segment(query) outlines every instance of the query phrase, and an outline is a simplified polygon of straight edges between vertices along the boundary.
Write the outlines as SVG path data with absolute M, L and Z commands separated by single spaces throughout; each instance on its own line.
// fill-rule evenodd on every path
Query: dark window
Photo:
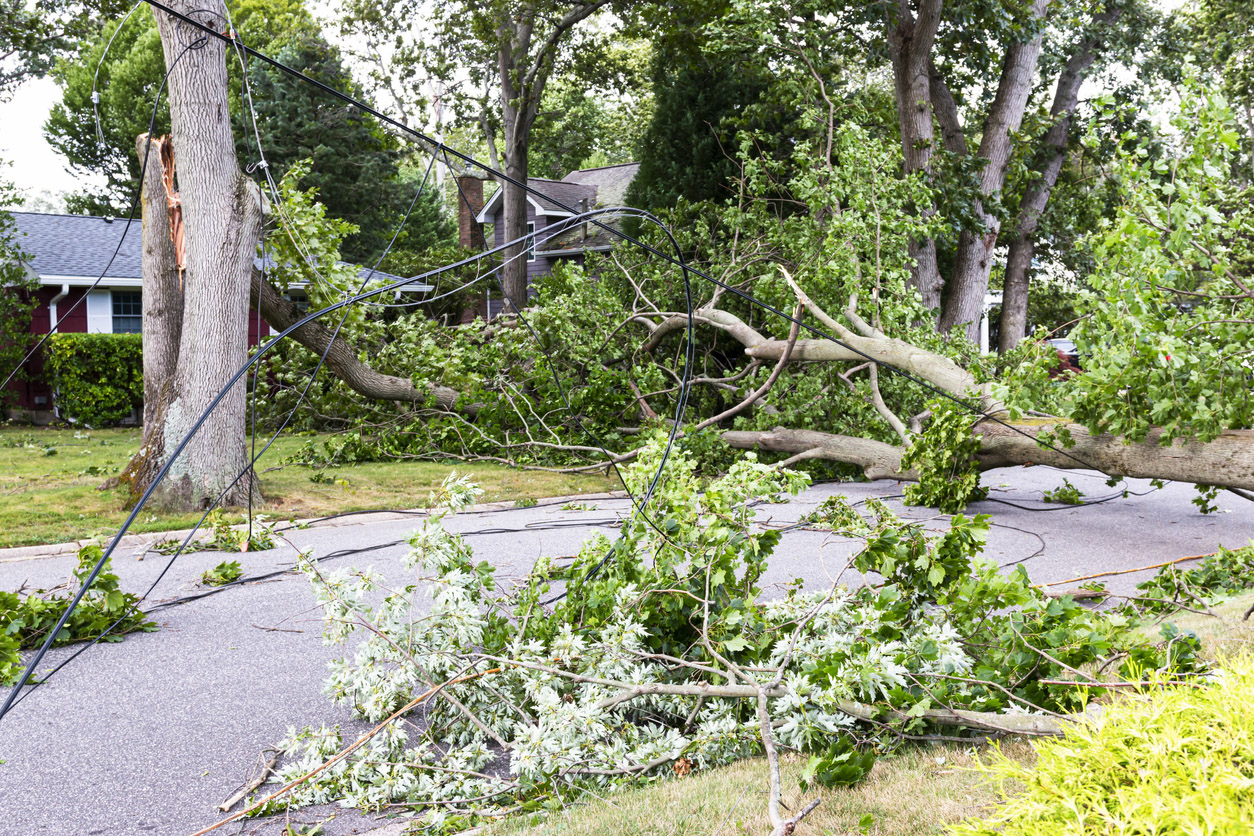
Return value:
M 291 290 L 284 293 L 284 297 L 293 303 L 301 314 L 308 313 L 310 306 L 310 301 L 308 295 L 302 290 Z
M 528 236 L 527 243 L 527 253 L 526 260 L 533 263 L 536 259 L 535 248 L 535 237 L 534 239 L 535 226 L 535 222 L 527 222 L 527 232 Z
M 111 292 L 112 300 L 112 323 L 113 333 L 142 333 L 142 312 L 141 293 L 137 291 L 119 291 L 115 290 Z

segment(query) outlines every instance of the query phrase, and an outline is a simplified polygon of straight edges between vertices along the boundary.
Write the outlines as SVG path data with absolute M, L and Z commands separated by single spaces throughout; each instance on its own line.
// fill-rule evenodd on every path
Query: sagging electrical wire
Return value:
M 677 418 L 672 427 L 662 462 L 646 493 L 646 502 L 652 495 L 661 476 L 666 456 L 670 451 L 682 422 L 683 410 L 686 406 L 688 393 L 687 378 L 691 373 L 693 353 L 693 311 L 689 273 L 694 274 L 739 297 L 803 328 L 821 338 L 831 341 L 868 360 L 883 366 L 970 411 L 1026 437 L 1036 440 L 1034 436 L 976 407 L 971 406 L 961 399 L 914 375 L 893 365 L 877 360 L 866 353 L 760 300 L 748 293 L 726 283 L 700 270 L 687 265 L 670 231 L 655 218 L 649 217 L 665 231 L 676 251 L 677 258 L 672 257 L 652 246 L 598 220 L 597 213 L 578 213 L 558 201 L 548 198 L 558 206 L 572 213 L 572 217 L 585 217 L 597 226 L 626 241 L 680 267 L 683 272 L 688 308 L 685 373 L 686 378 L 681 387 L 681 394 L 677 403 Z M 234 43 L 237 50 L 243 50 L 287 73 L 316 86 L 328 93 L 363 110 L 432 146 L 434 151 L 445 153 L 446 162 L 450 153 L 469 165 L 473 165 L 493 174 L 498 179 L 506 181 L 531 193 L 543 195 L 540 191 L 503 173 L 487 167 L 470 157 L 447 147 L 444 143 L 432 139 L 417 131 L 342 93 L 239 42 L 233 26 L 225 33 L 220 33 L 200 22 L 165 5 L 157 0 L 145 0 L 152 6 L 203 31 L 206 36 L 212 36 Z M 0 719 L 12 707 L 14 695 L 28 682 L 34 667 L 50 645 L 52 636 L 56 635 L 87 589 L 97 576 L 122 535 L 129 527 L 139 509 L 146 503 L 156 485 L 165 477 L 171 465 L 210 414 L 245 372 L 270 348 L 297 328 L 309 321 L 312 317 L 306 317 L 298 323 L 290 327 L 260 350 L 249 363 L 234 376 L 231 381 L 214 399 L 170 457 L 144 494 L 98 564 L 89 576 L 37 657 L 26 670 L 0 712 Z M 317 315 L 323 315 L 353 302 L 362 300 L 413 281 L 411 279 L 395 283 L 368 294 L 359 294 L 322 310 Z M 565 404 L 583 431 L 588 432 L 574 411 L 561 385 L 548 353 L 544 352 L 546 360 L 554 377 Z M 1046 446 L 1086 467 L 1098 470 L 1089 463 L 1065 451 L 1050 445 Z M 481 256 L 431 271 L 430 275 L 439 275 L 447 270 L 462 266 L 472 261 L 478 261 Z M 589 572 L 585 579 L 592 577 L 609 558 L 608 553 L 606 558 Z M 532 236 L 525 236 L 518 241 L 510 242 L 499 249 L 516 246 Z M 617 464 L 598 440 L 598 445 L 610 460 L 610 464 L 617 469 Z M 520 314 L 520 319 L 534 337 L 539 338 L 529 324 Z M 274 186 L 263 159 L 263 171 L 273 190 Z M 513 306 L 513 300 L 509 298 L 502 282 L 501 289 L 508 302 Z M 632 499 L 637 511 L 642 511 L 642 506 L 638 506 L 633 495 Z M 203 45 L 205 36 L 192 43 Z M 131 213 L 133 219 L 134 204 Z M 595 434 L 589 433 L 595 440 Z
M 99 109 L 100 98 L 98 90 L 98 82 L 100 71 L 115 39 L 135 11 L 144 4 L 144 0 L 137 0 L 112 33 L 100 58 L 93 76 L 92 89 L 90 99 L 92 103 L 94 121 L 96 130 L 98 147 L 103 150 L 105 139 L 103 132 Z M 150 125 L 149 133 L 151 134 L 152 126 Z
M 175 447 L 134 506 L 118 532 L 111 540 L 43 644 L 25 668 L 0 709 L 0 721 L 10 711 L 29 682 L 35 669 L 51 647 L 52 643 L 113 554 L 121 540 L 175 462 L 213 412 L 236 384 L 273 348 L 298 329 L 311 322 L 361 301 L 402 288 L 496 255 L 525 241 L 530 235 L 492 249 L 407 279 L 401 279 L 332 304 L 318 311 L 307 314 L 267 342 L 223 386 L 197 418 L 188 432 Z M 642 210 L 618 208 L 594 210 L 572 217 L 571 223 L 590 221 L 614 212 L 632 214 L 661 225 L 661 220 Z M 153 585 L 160 581 L 173 563 L 173 558 L 162 571 Z M 174 557 L 185 549 L 192 535 L 188 535 Z M 88 648 L 107 634 L 107 630 L 93 639 Z M 242 477 L 242 471 L 234 481 Z
M 701 278 L 744 300 L 796 325 L 819 338 L 829 341 L 912 382 L 976 415 L 1033 441 L 1087 468 L 1112 476 L 1101 468 L 1031 434 L 900 367 L 877 358 L 785 312 L 766 302 L 695 267 L 688 266 L 649 244 L 619 229 L 593 219 L 593 224 L 613 235 Z M 489 166 L 385 114 L 369 105 L 254 49 L 241 45 L 248 53 L 272 66 L 372 115 L 408 135 L 458 159 L 468 166 L 481 169 L 496 179 L 548 200 L 561 209 L 575 215 L 576 209 L 528 184 Z M 224 40 L 233 40 L 232 35 L 219 32 L 170 7 L 160 0 L 145 0 L 149 5 L 200 29 L 209 35 Z

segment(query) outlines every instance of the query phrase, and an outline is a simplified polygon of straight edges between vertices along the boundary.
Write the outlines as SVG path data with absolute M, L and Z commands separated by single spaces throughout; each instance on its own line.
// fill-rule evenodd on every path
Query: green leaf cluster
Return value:
M 915 469 L 919 483 L 905 486 L 905 496 L 908 504 L 935 507 L 945 513 L 958 513 L 968 502 L 981 500 L 987 496 L 987 489 L 980 486 L 980 478 L 976 457 L 980 449 L 980 442 L 973 432 L 971 414 L 948 399 L 937 399 L 929 403 L 932 416 L 922 433 L 916 434 L 902 457 L 902 469 Z
M 11 684 L 23 670 L 19 650 L 40 647 L 65 610 L 75 590 L 60 593 L 54 590 L 37 590 L 27 595 L 0 591 L 0 684 Z M 125 634 L 136 631 L 154 632 L 158 626 L 137 609 L 138 597 L 120 590 L 118 578 L 106 564 L 54 641 L 53 646 L 94 639 L 118 622 L 101 641 L 121 642 Z M 99 545 L 88 545 L 78 552 L 79 563 L 73 574 L 73 579 L 82 585 L 104 552 Z

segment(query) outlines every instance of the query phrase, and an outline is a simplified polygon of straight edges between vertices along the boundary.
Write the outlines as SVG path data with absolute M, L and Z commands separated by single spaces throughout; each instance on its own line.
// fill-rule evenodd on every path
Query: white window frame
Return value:
M 526 261 L 529 263 L 536 261 L 536 256 L 535 239 L 534 235 L 535 231 L 535 222 L 527 222 L 527 254 Z

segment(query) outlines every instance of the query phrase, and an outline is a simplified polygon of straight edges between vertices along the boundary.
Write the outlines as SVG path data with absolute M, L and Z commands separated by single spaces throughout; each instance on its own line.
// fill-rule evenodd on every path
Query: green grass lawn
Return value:
M 127 516 L 125 491 L 99 489 L 104 480 L 119 473 L 139 446 L 139 428 L 96 430 L 10 426 L 0 428 L 0 547 L 64 542 L 115 533 Z M 274 518 L 313 517 L 354 510 L 414 508 L 424 506 L 430 493 L 455 466 L 422 462 L 395 462 L 360 464 L 322 471 L 321 482 L 310 481 L 316 471 L 303 465 L 283 465 L 283 461 L 310 440 L 305 437 L 281 438 L 258 463 L 265 504 L 257 510 Z M 470 474 L 485 491 L 482 501 L 519 500 L 610 490 L 620 487 L 616 479 L 590 475 L 568 475 L 538 471 L 521 471 L 494 464 L 457 464 L 457 471 Z M 161 514 L 143 510 L 131 529 L 132 533 L 190 528 L 199 514 Z
M 821 804 L 797 829 L 797 833 L 824 836 L 869 834 L 875 836 L 921 836 L 940 833 L 949 825 L 980 813 L 997 799 L 997 793 L 974 768 L 976 753 L 983 747 L 974 740 L 971 745 L 909 745 L 877 762 L 868 778 L 854 787 L 829 789 L 816 786 L 803 793 L 797 784 L 806 759 L 796 755 L 782 758 L 783 801 L 793 812 L 817 797 Z M 608 794 L 535 823 L 520 815 L 490 827 L 489 836 L 749 836 L 771 832 L 766 810 L 767 770 L 764 758 L 750 758 L 706 772 L 695 771 L 686 777 L 660 781 L 643 788 Z M 1028 763 L 1034 758 L 1031 746 L 1023 741 L 1003 741 L 1002 748 L 1007 755 Z

